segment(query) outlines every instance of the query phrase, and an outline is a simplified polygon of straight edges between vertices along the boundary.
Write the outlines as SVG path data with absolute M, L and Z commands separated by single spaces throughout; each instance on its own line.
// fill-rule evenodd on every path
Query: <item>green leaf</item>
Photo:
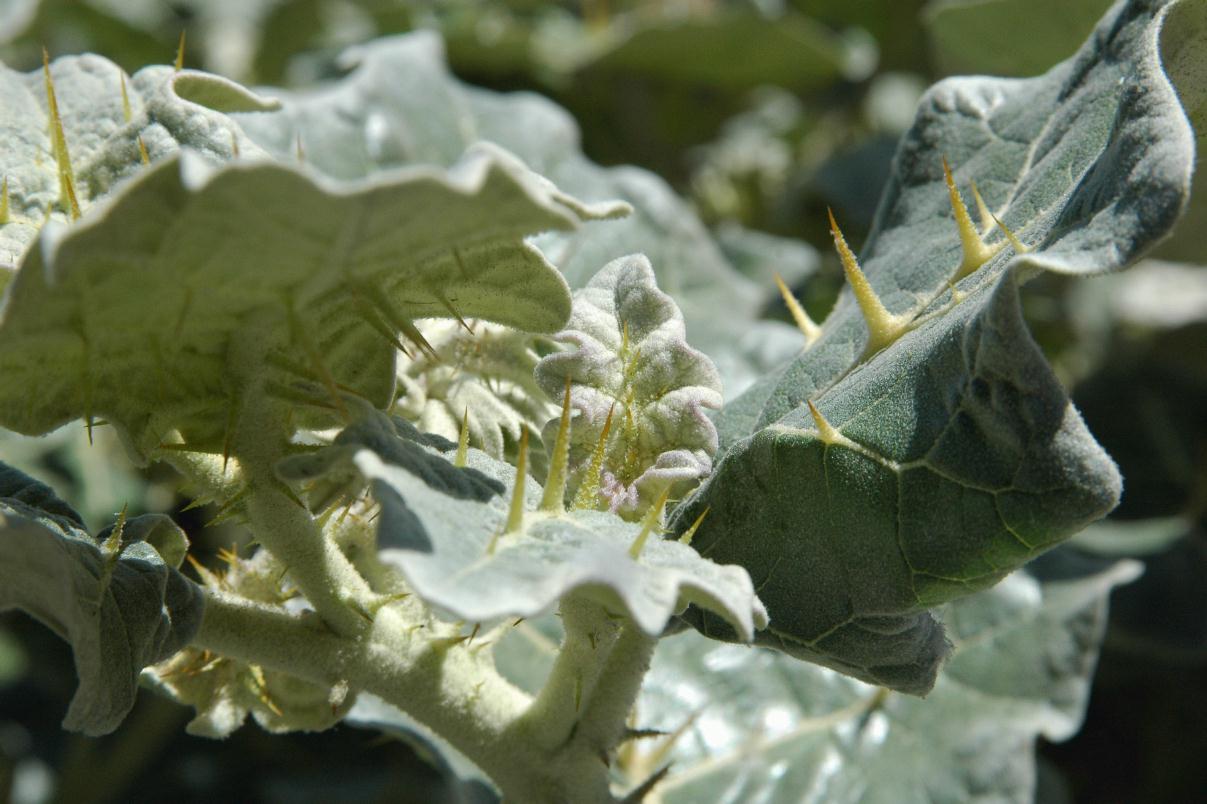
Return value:
M 637 708 L 637 727 L 673 732 L 688 724 L 663 756 L 656 758 L 667 737 L 635 741 L 624 769 L 634 781 L 664 762 L 671 762 L 671 774 L 656 788 L 665 803 L 690 802 L 798 801 L 807 790 L 813 799 L 836 802 L 1028 801 L 1035 794 L 1035 739 L 1065 740 L 1079 728 L 1106 619 L 1106 600 L 1111 588 L 1137 576 L 1136 562 L 1097 562 L 1072 554 L 1054 555 L 1034 571 L 1014 574 L 997 587 L 951 604 L 942 615 L 954 642 L 953 655 L 926 701 L 880 691 L 835 673 L 770 652 L 716 644 L 689 633 L 660 642 Z
M 730 92 L 748 90 L 767 83 L 801 90 L 816 89 L 842 76 L 845 54 L 841 39 L 826 27 L 805 16 L 791 12 L 765 16 L 752 10 L 725 9 L 715 13 L 683 14 L 681 8 L 669 13 L 635 13 L 617 17 L 595 45 L 579 54 L 576 68 L 581 72 L 635 76 L 666 82 L 676 82 Z
M 1160 44 L 1163 64 L 1196 131 L 1196 162 L 1200 162 L 1207 151 L 1207 7 L 1203 3 L 1181 0 L 1170 12 L 1168 21 L 1161 31 Z M 1202 264 L 1207 261 L 1207 215 L 1207 190 L 1200 179 L 1194 187 L 1185 217 L 1171 238 L 1161 245 L 1156 255 L 1164 258 Z
M 91 735 L 105 734 L 116 728 L 134 704 L 138 675 L 144 667 L 174 654 L 186 645 L 200 624 L 203 600 L 198 589 L 176 571 L 188 545 L 184 534 L 167 516 L 155 514 L 133 518 L 101 532 L 95 540 L 84 531 L 79 516 L 53 495 L 49 488 L 0 463 L 0 609 L 21 608 L 71 643 L 80 684 L 63 722 L 65 728 Z
M 1059 4 L 1039 0 L 931 0 L 922 14 L 936 65 L 941 74 L 980 73 L 1008 76 L 1025 76 L 1037 74 L 1072 54 L 1110 6 L 1113 0 L 1065 0 Z
M 484 145 L 474 149 L 451 171 L 414 167 L 350 185 L 313 177 L 305 170 L 262 161 L 241 161 L 219 170 L 190 153 L 156 164 L 75 227 L 50 233 L 28 254 L 0 313 L 0 424 L 22 432 L 38 434 L 76 417 L 100 416 L 120 427 L 142 456 L 177 429 L 191 448 L 221 453 L 229 442 L 241 370 L 252 353 L 276 367 L 265 382 L 279 392 L 331 407 L 334 388 L 357 393 L 384 407 L 392 397 L 395 340 L 383 333 L 406 328 L 410 319 L 459 313 L 538 332 L 557 331 L 569 314 L 569 291 L 555 269 L 522 239 L 537 231 L 572 227 L 590 213 L 502 151 Z M 617 212 L 615 205 L 596 208 L 606 214 Z
M 930 90 L 899 150 L 893 177 L 865 252 L 865 273 L 890 313 L 900 315 L 908 333 L 863 360 L 869 333 L 851 293 L 843 294 L 815 344 L 723 410 L 717 420 L 724 454 L 710 480 L 677 512 L 671 528 L 681 530 L 711 506 L 694 544 L 709 558 L 746 565 L 771 613 L 772 625 L 761 640 L 876 683 L 922 694 L 929 688 L 945 649 L 941 628 L 925 610 L 946 600 L 987 586 L 1113 508 L 1120 492 L 1117 470 L 1091 437 L 1026 331 L 1018 312 L 1016 281 L 1042 268 L 1078 276 L 1123 268 L 1170 230 L 1185 203 L 1191 167 L 1191 132 L 1157 60 L 1156 41 L 1166 3 L 1122 4 L 1077 57 L 1039 79 L 1016 81 L 981 78 L 947 80 Z M 946 286 L 962 259 L 939 164 L 943 153 L 963 176 L 976 178 L 989 206 L 1032 250 L 1020 255 L 1009 246 L 958 283 L 959 301 Z M 822 427 L 804 406 L 813 401 L 827 421 Z M 691 616 L 711 633 L 723 632 L 698 615 Z
M 736 393 L 761 370 L 762 338 L 750 336 L 749 328 L 775 290 L 750 280 L 731 265 L 691 208 L 654 174 L 634 167 L 603 168 L 584 157 L 579 147 L 580 133 L 572 117 L 554 103 L 530 93 L 502 94 L 465 86 L 448 73 L 440 40 L 428 32 L 383 39 L 347 50 L 341 63 L 352 71 L 335 83 L 299 93 L 277 93 L 283 108 L 276 113 L 234 116 L 250 136 L 282 160 L 291 157 L 299 140 L 304 144 L 309 164 L 330 175 L 345 178 L 361 177 L 407 163 L 449 164 L 471 143 L 484 139 L 502 145 L 566 191 L 586 200 L 620 199 L 633 205 L 633 214 L 571 232 L 548 233 L 533 240 L 576 288 L 584 286 L 602 265 L 629 254 L 644 253 L 655 268 L 659 287 L 680 305 L 692 343 L 710 355 L 721 369 L 727 393 Z
M 552 348 L 547 340 L 521 331 L 477 321 L 468 327 L 462 322 L 442 320 L 423 323 L 418 327 L 432 347 L 431 353 L 417 351 L 399 358 L 398 375 L 401 391 L 393 409 L 425 431 L 453 440 L 458 439 L 464 417 L 468 421 L 470 444 L 501 460 L 509 447 L 513 453 L 524 429 L 536 432 L 551 418 L 557 415 L 557 409 L 537 384 L 532 374 L 539 359 L 537 347 Z
M 120 182 L 145 169 L 140 152 L 140 142 L 151 160 L 159 160 L 185 147 L 196 149 L 213 162 L 222 162 L 238 154 L 250 157 L 264 154 L 223 111 L 273 110 L 277 104 L 223 78 L 189 70 L 178 71 L 162 65 L 147 67 L 128 77 L 119 66 L 98 55 L 88 54 L 58 58 L 49 67 L 72 172 L 74 193 L 82 211 L 110 193 Z M 0 128 L 0 176 L 7 178 L 10 201 L 9 220 L 0 220 L 0 270 L 14 268 L 47 220 L 68 221 L 70 209 L 64 201 L 51 133 L 52 126 L 43 71 L 22 74 L 0 65 L 0 103 L 7 112 Z
M 570 381 L 570 405 L 577 414 L 571 423 L 567 495 L 573 499 L 584 481 L 593 487 L 603 482 L 599 504 L 628 518 L 637 518 L 666 491 L 677 500 L 709 474 L 717 444 L 716 430 L 704 411 L 721 407 L 720 377 L 708 356 L 687 344 L 683 318 L 673 299 L 658 289 L 650 262 L 639 254 L 609 262 L 584 288 L 574 294 L 570 322 L 556 338 L 572 348 L 548 355 L 536 366 L 536 380 L 550 397 L 556 398 Z M 560 421 L 551 419 L 541 434 L 547 446 L 553 446 Z M 596 466 L 593 455 L 607 425 L 611 431 L 601 463 Z M 589 471 L 602 471 L 602 476 L 590 477 Z
M 421 444 L 397 429 L 397 423 L 379 414 L 347 428 L 330 450 L 284 460 L 278 470 L 284 479 L 300 480 L 353 470 L 368 483 L 379 506 L 377 534 L 381 560 L 402 570 L 409 587 L 425 602 L 452 619 L 483 624 L 508 617 L 529 617 L 551 609 L 561 598 L 573 592 L 594 599 L 616 613 L 627 615 L 647 634 L 659 635 L 671 617 L 692 603 L 718 613 L 740 636 L 752 639 L 755 629 L 766 626 L 763 610 L 744 570 L 703 560 L 690 546 L 651 537 L 636 559 L 629 553 L 643 528 L 604 511 L 576 511 L 560 514 L 537 510 L 542 490 L 528 477 L 523 490 L 524 519 L 514 531 L 507 528 L 517 470 L 476 450 L 469 450 L 467 468 L 457 468 L 447 460 L 454 451 L 441 452 Z

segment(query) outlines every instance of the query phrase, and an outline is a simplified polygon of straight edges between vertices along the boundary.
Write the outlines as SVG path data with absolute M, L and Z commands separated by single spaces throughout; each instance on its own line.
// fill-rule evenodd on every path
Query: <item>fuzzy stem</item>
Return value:
M 548 678 L 524 719 L 531 725 L 534 738 L 551 751 L 563 746 L 570 738 L 581 714 L 581 705 L 589 699 L 616 638 L 617 628 L 607 617 L 602 606 L 580 597 L 570 596 L 561 601 L 560 610 L 565 636 Z
M 494 671 L 489 655 L 460 644 L 449 647 L 411 630 L 406 620 L 389 608 L 380 611 L 370 630 L 357 640 L 333 633 L 311 618 L 207 589 L 207 606 L 194 646 L 324 685 L 346 682 L 350 689 L 372 693 L 395 705 L 436 732 L 491 777 L 509 801 L 540 802 L 564 801 L 611 802 L 605 766 L 580 754 L 573 762 L 550 763 L 548 754 L 529 741 L 515 739 L 513 729 L 532 700 Z
M 226 466 L 222 456 L 208 453 L 177 450 L 161 450 L 153 454 L 155 458 L 168 464 L 179 472 L 196 488 L 198 497 L 209 498 L 217 502 L 223 502 L 234 496 L 241 488 L 242 480 L 238 465 L 232 462 Z
M 640 690 L 642 681 L 649 668 L 657 638 L 646 635 L 633 621 L 626 621 L 599 675 L 599 680 L 581 716 L 573 739 L 590 751 L 599 754 L 608 752 L 619 743 L 624 734 L 629 714 Z
M 245 394 L 237 429 L 232 442 L 232 454 L 238 459 L 249 492 L 246 505 L 253 531 L 260 544 L 285 565 L 294 583 L 328 625 L 338 633 L 348 635 L 358 634 L 367 628 L 375 600 L 368 584 L 334 542 L 325 534 L 307 510 L 294 499 L 276 476 L 274 467 L 283 455 L 288 436 L 284 425 L 285 411 L 256 387 Z

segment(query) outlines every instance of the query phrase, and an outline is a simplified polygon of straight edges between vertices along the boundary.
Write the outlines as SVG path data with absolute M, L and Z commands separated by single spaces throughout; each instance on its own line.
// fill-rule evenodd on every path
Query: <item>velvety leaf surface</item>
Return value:
M 529 617 L 549 610 L 565 595 L 578 591 L 631 618 L 648 634 L 659 635 L 672 615 L 692 603 L 716 613 L 747 641 L 767 620 L 744 569 L 714 564 L 683 544 L 651 537 L 637 560 L 628 553 L 642 528 L 605 511 L 574 511 L 557 515 L 537 510 L 542 491 L 530 477 L 525 484 L 525 517 L 517 530 L 505 533 L 516 470 L 511 466 L 470 449 L 467 469 L 455 467 L 439 452 L 407 437 L 387 418 L 378 416 L 349 427 L 330 451 L 285 460 L 280 474 L 293 481 L 353 469 L 368 482 L 382 512 L 377 516 L 379 557 L 401 570 L 410 586 L 425 602 L 454 619 L 482 623 L 509 617 Z
M 113 528 L 101 532 L 95 540 L 87 534 L 78 515 L 58 499 L 48 487 L 0 463 L 0 609 L 21 608 L 71 643 L 79 685 L 63 723 L 65 728 L 91 735 L 105 734 L 116 728 L 134 704 L 139 673 L 144 667 L 172 655 L 185 646 L 201 622 L 203 600 L 198 588 L 176 571 L 188 547 L 184 534 L 166 515 L 146 515 L 125 521 L 119 543 L 107 542 Z
M 572 499 L 583 483 L 602 484 L 599 505 L 632 520 L 650 507 L 666 491 L 677 500 L 709 474 L 717 444 L 716 431 L 705 410 L 721 407 L 721 380 L 710 358 L 687 343 L 682 314 L 672 298 L 658 289 L 650 262 L 639 254 L 609 262 L 574 296 L 570 321 L 555 338 L 569 348 L 547 355 L 536 367 L 536 381 L 555 400 L 569 381 L 571 407 L 577 415 L 571 421 L 567 494 Z M 609 436 L 597 477 L 589 476 L 594 451 L 608 425 Z M 546 445 L 554 445 L 559 422 L 555 417 L 547 422 L 542 435 Z
M 991 589 L 949 605 L 941 615 L 954 643 L 952 657 L 926 701 L 890 693 L 881 699 L 876 689 L 830 671 L 766 651 L 717 644 L 688 633 L 661 642 L 637 707 L 637 726 L 672 732 L 689 724 L 661 761 L 673 763 L 670 775 L 656 789 L 653 802 L 893 802 L 1032 801 L 1035 788 L 1035 740 L 1065 740 L 1079 727 L 1106 618 L 1106 601 L 1111 588 L 1137 576 L 1138 564 L 1095 560 L 1060 551 Z M 638 740 L 628 760 L 632 775 L 639 779 L 660 739 Z
M 301 377 L 313 398 L 335 382 L 384 406 L 392 398 L 394 346 L 378 330 L 401 328 L 410 318 L 451 315 L 450 309 L 532 331 L 556 331 L 569 315 L 569 293 L 561 276 L 523 237 L 542 230 L 573 227 L 587 212 L 499 149 L 481 145 L 450 170 L 418 167 L 351 184 L 316 178 L 302 169 L 261 161 L 241 161 L 219 170 L 190 154 L 153 166 L 81 223 L 48 236 L 28 254 L 0 312 L 0 424 L 22 432 L 40 433 L 74 417 L 98 415 L 122 427 L 140 453 L 155 447 L 170 429 L 179 429 L 188 443 L 220 452 L 229 434 L 229 413 L 238 385 L 230 366 L 257 353 L 279 368 L 278 386 L 293 394 Z
M 246 132 L 270 152 L 287 159 L 300 139 L 312 165 L 334 177 L 361 177 L 396 165 L 417 163 L 450 164 L 469 143 L 484 139 L 501 144 L 567 192 L 587 200 L 621 199 L 633 205 L 633 214 L 568 233 L 546 234 L 534 240 L 574 287 L 583 287 L 604 264 L 628 254 L 644 253 L 655 268 L 659 285 L 682 309 L 690 341 L 715 359 L 730 392 L 750 383 L 762 366 L 752 366 L 744 351 L 759 351 L 759 339 L 745 339 L 748 324 L 759 317 L 764 301 L 774 295 L 774 286 L 755 284 L 731 265 L 693 211 L 657 175 L 632 167 L 601 168 L 580 152 L 578 126 L 565 111 L 547 99 L 528 93 L 503 94 L 465 86 L 448 73 L 440 40 L 427 32 L 383 39 L 346 51 L 343 64 L 352 71 L 337 82 L 305 92 L 273 94 L 282 100 L 281 112 L 235 116 Z M 751 269 L 765 275 L 776 268 Z
M 146 67 L 130 77 L 115 63 L 94 54 L 57 58 L 49 67 L 74 179 L 75 195 L 82 211 L 113 190 L 117 183 L 145 168 L 139 150 L 140 141 L 151 161 L 161 159 L 184 147 L 195 149 L 214 162 L 225 161 L 235 156 L 263 156 L 263 151 L 224 113 L 231 111 L 263 111 L 276 108 L 276 103 L 219 76 L 161 65 Z M 19 73 L 0 65 L 0 176 L 7 178 L 10 197 L 9 221 L 0 221 L 0 270 L 14 268 L 47 219 L 69 220 L 69 209 L 61 189 L 43 72 Z
M 898 689 L 925 693 L 945 651 L 942 630 L 925 609 L 988 585 L 1113 508 L 1119 495 L 1118 471 L 1091 437 L 1025 330 L 1018 312 L 1016 282 L 1040 268 L 1078 275 L 1121 269 L 1169 230 L 1186 200 L 1193 144 L 1186 118 L 1157 60 L 1157 36 L 1167 3 L 1134 2 L 1119 4 L 1077 56 L 1041 78 L 1023 81 L 980 78 L 947 80 L 929 90 L 896 156 L 895 170 L 862 261 L 869 280 L 890 312 L 912 319 L 911 332 L 862 361 L 868 331 L 852 295 L 844 293 L 812 347 L 724 409 L 717 420 L 724 455 L 711 478 L 677 514 L 673 528 L 684 529 L 706 506 L 712 509 L 694 542 L 706 556 L 747 566 L 769 609 L 773 625 L 763 638 L 796 654 Z M 1010 246 L 959 283 L 959 303 L 947 288 L 961 254 L 942 177 L 941 154 L 959 168 L 960 183 L 975 177 L 989 206 L 1032 250 L 1016 255 Z M 837 432 L 821 433 L 804 406 L 812 400 Z M 723 631 L 692 615 L 710 634 Z

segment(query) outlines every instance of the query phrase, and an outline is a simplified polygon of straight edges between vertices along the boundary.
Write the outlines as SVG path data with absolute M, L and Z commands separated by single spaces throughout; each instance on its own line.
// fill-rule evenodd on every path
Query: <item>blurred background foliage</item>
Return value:
M 1034 75 L 1073 53 L 1110 3 L 1106 0 L 689 0 L 414 0 L 0 0 L 0 62 L 21 71 L 39 68 L 43 44 L 54 55 L 93 51 L 128 69 L 172 60 L 181 33 L 188 35 L 184 63 L 253 84 L 298 86 L 340 74 L 340 50 L 374 37 L 424 28 L 442 33 L 452 69 L 462 80 L 495 90 L 537 90 L 566 107 L 580 123 L 585 154 L 601 164 L 636 164 L 657 172 L 691 203 L 738 268 L 752 251 L 799 248 L 775 237 L 806 241 L 825 256 L 797 292 L 815 318 L 823 318 L 840 286 L 841 273 L 828 247 L 824 209 L 833 208 L 853 244 L 866 235 L 899 138 L 924 87 L 950 74 Z M 1087 282 L 1044 276 L 1024 293 L 1030 324 L 1093 431 L 1120 464 L 1127 483 L 1122 506 L 1077 539 L 1082 550 L 1142 558 L 1147 573 L 1113 595 L 1111 622 L 1084 729 L 1066 744 L 1042 746 L 1040 798 L 1056 801 L 1191 801 L 1207 789 L 1207 582 L 1207 192 L 1197 191 L 1188 218 L 1153 258 L 1124 274 Z M 344 726 L 320 735 L 271 736 L 249 726 L 222 744 L 185 736 L 187 712 L 147 695 L 120 732 L 98 741 L 62 733 L 57 725 L 74 685 L 69 649 L 28 618 L 7 614 L 0 622 L 0 801 L 121 801 L 140 789 L 139 801 L 399 801 L 464 801 L 464 789 L 450 790 L 413 747 Z M 0 456 L 51 485 L 97 526 L 119 508 L 174 511 L 204 556 L 240 537 L 229 525 L 206 526 L 213 511 L 183 510 L 169 471 L 132 467 L 105 427 L 90 435 L 75 425 L 36 441 L 0 433 Z M 1180 8 L 1161 45 L 1168 64 L 1176 63 L 1182 43 L 1207 35 L 1201 1 Z M 1207 131 L 1207 77 L 1191 75 L 1178 86 L 1198 132 Z M 767 316 L 788 319 L 782 305 L 769 301 Z

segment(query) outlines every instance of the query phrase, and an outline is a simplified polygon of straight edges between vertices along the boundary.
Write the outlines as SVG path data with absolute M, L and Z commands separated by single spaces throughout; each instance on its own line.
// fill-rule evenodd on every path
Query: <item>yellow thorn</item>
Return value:
M 224 548 L 219 548 L 217 552 L 218 559 L 232 568 L 239 562 L 238 553 L 238 545 L 233 543 L 230 549 Z
M 213 588 L 220 588 L 225 585 L 221 576 L 211 571 L 202 564 L 190 553 L 186 555 L 186 559 L 194 569 L 204 585 Z
M 796 325 L 805 337 L 805 343 L 806 347 L 812 344 L 821 334 L 821 329 L 810 317 L 797 300 L 778 273 L 775 273 L 774 279 L 784 301 Z
M 232 156 L 236 159 L 240 157 L 240 148 L 235 131 L 232 129 L 230 132 Z
M 184 59 L 186 39 L 186 31 L 182 29 L 179 40 L 174 66 L 175 71 L 180 71 L 183 67 L 184 63 Z
M 469 441 L 468 407 L 465 407 L 459 436 L 457 451 L 454 460 L 455 467 L 465 467 L 467 463 L 467 456 Z
M 875 293 L 846 242 L 834 218 L 832 211 L 828 210 L 831 231 L 846 277 L 864 317 L 870 336 L 863 356 L 868 356 L 890 345 L 906 331 L 909 321 L 908 316 L 890 314 Z
M 267 683 L 262 669 L 259 665 L 249 664 L 249 669 L 252 680 L 250 685 L 253 692 L 261 702 L 263 704 L 278 717 L 282 716 L 282 711 L 272 700 L 268 694 L 267 689 Z
M 978 211 L 982 238 L 991 233 L 995 225 L 994 217 L 980 193 L 975 180 L 970 180 L 971 188 Z
M 5 176 L 0 185 L 0 226 L 9 222 L 9 188 L 7 175 Z
M 137 143 L 141 162 L 145 165 L 149 165 L 150 163 L 149 155 L 146 146 L 140 134 L 137 138 Z
M 526 427 L 522 429 L 516 466 L 516 473 L 511 503 L 504 533 L 513 533 L 518 531 L 522 525 L 524 510 L 524 491 L 527 466 L 528 438 L 528 431 Z
M 564 502 L 569 452 L 569 444 L 571 409 L 571 378 L 566 376 L 562 408 L 558 431 L 553 448 L 552 458 L 540 506 L 541 510 L 556 513 L 564 512 Z
M 587 470 L 582 477 L 574 499 L 571 505 L 572 509 L 594 508 L 598 499 L 598 485 L 603 466 L 608 437 L 610 432 L 615 405 L 612 405 L 606 419 L 600 437 L 594 450 Z
M 949 279 L 947 286 L 951 293 L 952 297 L 952 304 L 958 304 L 966 298 L 967 294 L 959 290 L 953 281 Z
M 695 534 L 712 508 L 709 506 L 701 513 L 693 523 L 679 538 L 679 542 L 689 547 Z
M 961 261 L 955 271 L 954 280 L 957 281 L 971 274 L 987 262 L 1000 251 L 1002 244 L 991 246 L 985 243 L 973 223 L 956 185 L 947 161 L 943 157 L 942 162 L 943 171 L 961 242 L 963 255 Z
M 103 551 L 110 561 L 114 560 L 121 553 L 121 547 L 127 516 L 127 505 L 123 503 L 123 507 L 117 516 L 117 520 L 113 529 L 103 544 Z
M 1017 253 L 1027 253 L 1031 250 L 1018 239 L 1010 229 L 995 216 L 993 218 L 997 226 L 1001 228 L 1007 240 Z
M 641 530 L 629 549 L 630 556 L 635 559 L 639 557 L 650 534 L 661 523 L 661 515 L 670 494 L 669 485 L 643 518 Z
M 828 445 L 839 443 L 844 443 L 847 439 L 835 428 L 827 421 L 815 405 L 811 400 L 805 400 L 818 431 L 818 438 L 824 443 Z
M 119 74 L 120 87 L 124 122 L 129 123 L 132 118 L 132 112 L 126 83 L 124 69 Z
M 50 121 L 50 134 L 53 152 L 57 163 L 60 183 L 61 203 L 65 202 L 73 220 L 80 218 L 80 210 L 75 192 L 70 157 L 59 111 L 53 81 L 50 70 L 48 51 L 43 47 L 43 59 L 44 75 Z
M 297 133 L 295 140 L 295 153 L 297 160 L 300 164 L 304 164 L 306 162 L 305 151 L 302 143 L 301 134 Z

